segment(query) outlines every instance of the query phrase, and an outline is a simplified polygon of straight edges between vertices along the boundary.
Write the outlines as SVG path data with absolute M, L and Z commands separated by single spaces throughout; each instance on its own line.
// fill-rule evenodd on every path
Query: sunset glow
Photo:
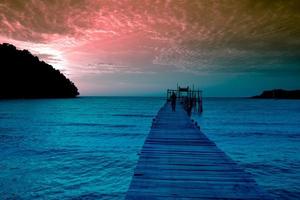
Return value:
M 242 96 L 250 93 L 255 94 L 262 89 L 268 89 L 276 87 L 284 87 L 290 89 L 300 86 L 297 80 L 300 75 L 300 15 L 299 11 L 300 3 L 296 0 L 255 1 L 251 0 L 233 1 L 191 1 L 149 0 L 139 1 L 66 0 L 62 1 L 56 0 L 51 1 L 31 0 L 26 1 L 6 0 L 0 2 L 0 43 L 7 42 L 15 45 L 21 49 L 27 49 L 56 68 L 61 70 L 74 81 L 83 95 L 134 95 L 141 92 L 157 95 L 162 93 L 166 87 L 171 87 L 177 84 L 194 84 L 206 90 L 209 96 L 222 96 L 231 91 L 233 96 Z M 265 86 L 253 87 L 252 81 L 264 82 Z

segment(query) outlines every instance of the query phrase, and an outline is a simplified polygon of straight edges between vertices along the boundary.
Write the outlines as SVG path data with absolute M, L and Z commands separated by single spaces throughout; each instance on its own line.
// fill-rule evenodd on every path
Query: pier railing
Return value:
M 167 92 L 167 101 L 171 101 L 172 99 L 172 95 L 175 94 L 177 103 L 179 103 L 183 104 L 185 109 L 188 113 L 190 115 L 193 108 L 195 112 L 201 113 L 203 112 L 202 97 L 202 90 L 197 90 L 191 89 L 188 87 L 182 88 L 184 87 L 177 87 L 177 89 L 168 89 Z

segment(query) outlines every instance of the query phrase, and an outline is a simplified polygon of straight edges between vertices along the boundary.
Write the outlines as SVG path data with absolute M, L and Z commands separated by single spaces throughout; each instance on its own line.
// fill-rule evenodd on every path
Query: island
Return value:
M 13 45 L 6 43 L 2 43 L 4 44 L 0 44 L 0 99 L 33 98 L 73 98 L 79 95 L 78 90 L 74 83 L 64 76 L 59 70 L 55 69 L 50 65 L 41 60 L 36 56 L 32 55 L 28 50 L 19 50 Z
M 258 99 L 300 99 L 300 90 L 289 90 L 279 89 L 275 89 L 273 90 L 269 90 L 263 91 L 260 95 L 256 96 L 251 97 L 253 98 Z

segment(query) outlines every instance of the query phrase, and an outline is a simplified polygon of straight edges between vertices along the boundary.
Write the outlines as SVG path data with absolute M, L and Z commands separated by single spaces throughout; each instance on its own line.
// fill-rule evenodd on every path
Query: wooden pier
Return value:
M 176 112 L 172 112 L 170 103 L 166 103 L 160 110 L 154 120 L 149 134 L 140 153 L 140 157 L 134 172 L 132 180 L 126 196 L 126 200 L 148 200 L 153 199 L 157 200 L 164 199 L 178 199 L 182 200 L 197 199 L 271 199 L 259 187 L 250 175 L 246 172 L 222 151 L 199 130 L 199 128 L 188 116 L 181 105 L 177 105 Z
M 193 107 L 195 112 L 201 113 L 203 112 L 202 99 L 202 91 L 198 89 L 199 90 L 192 89 L 188 87 L 183 87 L 177 86 L 177 89 L 168 89 L 166 99 L 167 97 L 167 101 L 171 101 L 172 94 L 175 94 L 176 96 L 177 101 L 183 104 L 184 105 L 184 109 L 186 110 L 190 109 L 188 108 L 189 106 L 191 110 Z

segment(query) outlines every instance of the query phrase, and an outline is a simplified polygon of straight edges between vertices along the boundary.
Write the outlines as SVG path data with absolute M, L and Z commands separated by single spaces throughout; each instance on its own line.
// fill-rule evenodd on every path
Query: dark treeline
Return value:
M 276 99 L 300 99 L 300 90 L 287 90 L 279 89 L 275 89 L 273 90 L 263 91 L 260 95 L 252 97 L 253 98 L 260 98 L 267 99 L 265 98 Z
M 0 45 L 0 99 L 7 98 L 68 98 L 75 97 L 79 95 L 77 87 L 58 70 L 54 69 L 51 65 L 39 60 L 38 57 L 34 56 L 27 50 L 19 50 L 14 46 L 10 44 L 5 43 Z

